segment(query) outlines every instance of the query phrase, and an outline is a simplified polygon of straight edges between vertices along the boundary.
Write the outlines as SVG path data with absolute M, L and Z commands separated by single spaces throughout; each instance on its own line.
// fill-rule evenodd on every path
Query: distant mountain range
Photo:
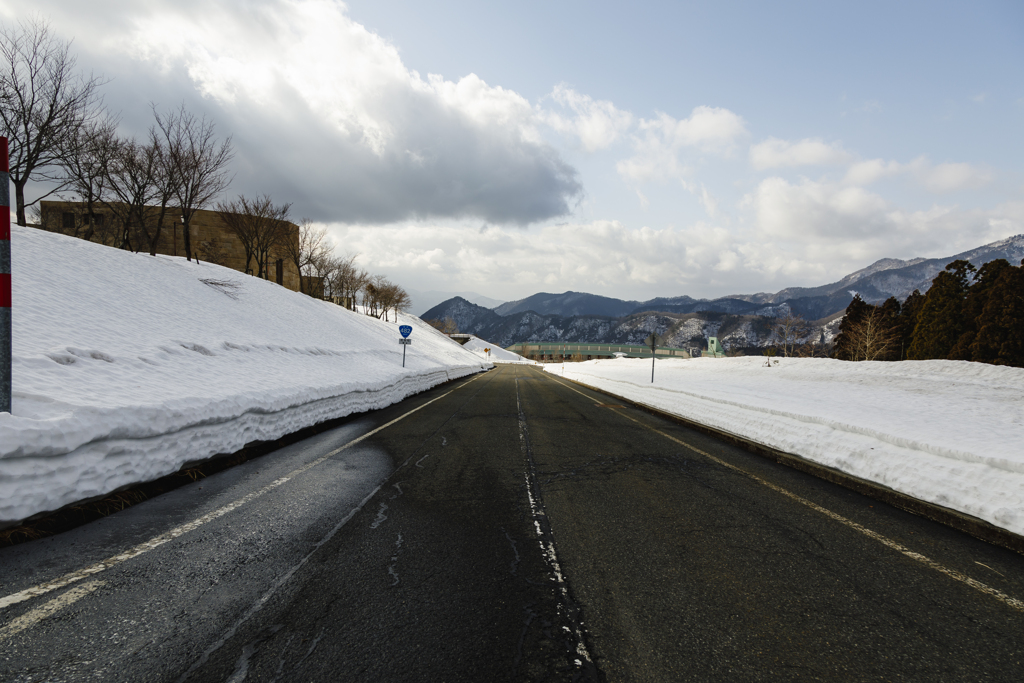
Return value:
M 406 290 L 412 301 L 409 312 L 420 317 L 427 311 L 440 303 L 455 297 L 460 297 L 473 303 L 488 308 L 493 308 L 502 304 L 502 300 L 494 299 L 474 292 L 464 291 L 455 292 L 430 290 L 432 291 L 412 290 Z
M 882 259 L 831 284 L 811 288 L 791 287 L 772 294 L 733 295 L 714 299 L 695 299 L 688 296 L 660 297 L 645 301 L 629 301 L 579 292 L 566 292 L 562 294 L 539 293 L 520 300 L 503 303 L 492 310 L 457 296 L 441 303 L 419 316 L 425 320 L 453 317 L 460 330 L 504 346 L 523 341 L 588 341 L 596 343 L 639 343 L 653 328 L 669 337 L 669 345 L 695 346 L 708 336 L 717 336 L 728 344 L 743 346 L 760 346 L 768 344 L 772 318 L 792 312 L 815 323 L 811 338 L 831 337 L 839 319 L 855 294 L 874 304 L 894 296 L 902 301 L 916 289 L 926 292 L 936 274 L 955 259 L 967 259 L 977 266 L 1000 257 L 1018 266 L 1024 258 L 1024 235 L 1019 235 L 951 256 L 937 259 Z

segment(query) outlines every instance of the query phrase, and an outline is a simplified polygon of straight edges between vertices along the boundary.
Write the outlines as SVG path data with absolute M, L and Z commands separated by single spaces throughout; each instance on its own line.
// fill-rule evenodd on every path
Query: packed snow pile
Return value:
M 12 230 L 13 314 L 13 414 L 0 413 L 0 525 L 177 471 L 185 463 L 235 451 L 252 441 L 274 439 L 324 420 L 386 406 L 448 380 L 492 366 L 413 316 L 402 315 L 400 323 L 414 326 L 404 370 L 397 326 L 223 267 L 173 257 L 136 254 L 16 225 Z
M 1024 534 L 1024 369 L 957 361 L 847 362 L 828 359 L 786 358 L 767 368 L 763 357 L 668 359 L 657 361 L 653 386 L 650 359 L 614 359 L 565 364 L 564 376 L 629 399 L 843 471 L 918 498 L 966 513 L 1018 534 Z M 544 370 L 561 375 L 562 365 L 547 365 Z
M 537 364 L 537 363 L 511 351 L 504 349 L 497 345 L 473 336 L 462 346 L 484 359 L 496 364 Z

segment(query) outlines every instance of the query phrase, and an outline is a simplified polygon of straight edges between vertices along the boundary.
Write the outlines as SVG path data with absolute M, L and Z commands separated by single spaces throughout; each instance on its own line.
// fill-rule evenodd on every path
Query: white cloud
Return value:
M 979 188 L 991 182 L 993 176 L 990 171 L 967 163 L 944 163 L 934 166 L 930 166 L 925 162 L 914 168 L 918 179 L 930 192 L 941 193 L 954 192 L 959 190 Z
M 827 265 L 832 277 L 846 273 L 837 264 L 854 262 L 864 265 L 886 256 L 908 257 L 918 255 L 947 256 L 1024 230 L 1024 205 L 1004 205 L 992 210 L 962 210 L 954 206 L 936 205 L 926 210 L 906 210 L 862 188 L 805 179 L 795 184 L 778 177 L 764 179 L 753 192 L 744 198 L 743 206 L 753 212 L 758 239 L 777 247 L 808 263 L 816 260 Z
M 860 188 L 808 181 L 792 183 L 780 178 L 768 178 L 747 197 L 743 209 L 749 222 L 746 230 L 730 229 L 702 220 L 681 228 L 630 227 L 617 221 L 574 222 L 521 229 L 493 225 L 482 231 L 469 224 L 404 223 L 391 226 L 332 226 L 332 235 L 345 250 L 359 254 L 364 266 L 391 276 L 408 288 L 499 293 L 502 298 L 516 298 L 542 291 L 584 291 L 627 299 L 681 294 L 711 296 L 825 284 L 884 257 L 945 256 L 1024 231 L 1024 202 L 1003 205 L 991 210 L 966 211 L 946 205 L 917 211 L 904 209 Z
M 727 109 L 704 106 L 698 106 L 692 112 L 689 118 L 677 120 L 665 113 L 660 113 L 656 119 L 640 121 L 640 129 L 663 141 L 669 146 L 676 149 L 687 146 L 710 152 L 725 152 L 734 147 L 738 139 L 748 134 L 743 118 Z
M 905 175 L 922 187 L 933 193 L 941 194 L 982 187 L 992 181 L 993 175 L 991 171 L 968 163 L 945 163 L 934 165 L 925 157 L 919 157 L 908 163 L 904 164 L 891 160 L 875 159 L 856 162 L 850 166 L 843 181 L 845 185 L 858 186 L 869 185 L 883 178 Z
M 648 208 L 650 203 L 648 198 L 638 189 L 636 189 L 636 193 L 640 202 L 641 208 L 645 210 Z
M 573 112 L 573 116 L 565 117 L 556 112 L 543 110 L 538 114 L 544 122 L 555 130 L 578 137 L 582 146 L 586 151 L 591 152 L 610 147 L 632 124 L 633 118 L 631 113 L 617 109 L 610 101 L 594 100 L 586 95 L 578 93 L 564 85 L 557 85 L 550 95 L 552 100 Z
M 732 153 L 740 139 L 749 135 L 743 118 L 727 109 L 704 106 L 699 106 L 692 111 L 690 117 L 678 120 L 664 113 L 651 120 L 641 119 L 633 141 L 635 153 L 632 157 L 617 164 L 617 171 L 626 179 L 639 182 L 672 178 L 680 179 L 689 173 L 689 166 L 681 161 L 680 156 L 685 151 L 695 151 L 700 153 L 727 156 Z
M 880 159 L 873 159 L 856 162 L 850 166 L 844 179 L 844 184 L 857 186 L 870 185 L 882 178 L 897 175 L 904 171 L 904 166 L 897 162 Z
M 709 217 L 714 220 L 718 217 L 718 200 L 709 193 L 706 187 L 702 183 L 699 200 Z
M 452 81 L 436 75 L 422 76 L 404 64 L 396 47 L 348 17 L 344 4 L 330 0 L 256 0 L 243 5 L 227 0 L 159 0 L 143 3 L 98 0 L 102 5 L 87 13 L 76 7 L 55 8 L 54 26 L 108 62 L 102 72 L 115 78 L 108 88 L 132 88 L 134 97 L 174 105 L 198 91 L 221 132 L 233 133 L 238 154 L 235 190 L 260 191 L 267 187 L 284 188 L 302 211 L 326 219 L 382 223 L 414 217 L 478 217 L 495 222 L 527 223 L 568 213 L 582 191 L 577 172 L 541 139 L 534 107 L 518 93 L 485 82 L 473 73 Z M 118 75 L 139 62 L 148 66 L 144 82 L 128 83 Z
M 885 200 L 858 187 L 845 187 L 805 180 L 795 185 L 780 177 L 771 177 L 762 181 L 754 192 L 744 200 L 755 211 L 758 227 L 767 237 L 791 240 L 813 240 L 872 236 L 885 226 L 883 218 L 891 207 Z
M 750 147 L 750 162 L 755 169 L 762 170 L 772 168 L 812 165 L 839 165 L 851 161 L 853 156 L 838 143 L 829 144 L 818 138 L 808 138 L 795 142 L 791 142 L 773 137 Z

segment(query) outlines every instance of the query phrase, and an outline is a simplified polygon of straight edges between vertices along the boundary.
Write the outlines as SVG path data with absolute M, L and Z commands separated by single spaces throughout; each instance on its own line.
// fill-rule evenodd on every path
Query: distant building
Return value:
M 712 357 L 717 358 L 725 356 L 725 351 L 718 338 L 716 337 L 710 337 L 708 341 L 708 346 L 707 350 L 702 352 L 702 357 Z
M 98 204 L 91 215 L 87 215 L 86 203 L 82 202 L 41 201 L 41 229 L 73 236 L 113 246 L 111 236 L 120 231 L 116 218 L 108 208 Z M 245 250 L 240 240 L 225 224 L 216 211 L 200 210 L 195 212 L 190 223 L 190 235 L 193 254 L 201 261 L 218 264 L 245 273 Z M 179 211 L 169 207 L 155 252 L 163 255 L 184 256 L 183 231 Z M 299 291 L 299 275 L 293 262 L 282 254 L 271 255 L 268 265 L 268 272 L 266 278 L 294 291 Z M 299 226 L 288 222 L 288 239 L 298 240 Z M 147 217 L 152 218 L 159 212 L 159 207 L 147 207 Z M 139 252 L 149 252 L 149 244 L 134 244 Z M 250 275 L 256 266 L 254 260 L 250 265 Z

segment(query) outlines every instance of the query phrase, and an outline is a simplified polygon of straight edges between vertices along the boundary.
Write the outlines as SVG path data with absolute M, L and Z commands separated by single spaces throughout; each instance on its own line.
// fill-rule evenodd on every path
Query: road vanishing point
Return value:
M 0 681 L 808 681 L 1024 681 L 1024 557 L 745 451 L 527 365 L 505 365 L 485 373 L 446 384 L 378 412 L 351 417 L 340 426 L 64 534 L 0 550 Z

